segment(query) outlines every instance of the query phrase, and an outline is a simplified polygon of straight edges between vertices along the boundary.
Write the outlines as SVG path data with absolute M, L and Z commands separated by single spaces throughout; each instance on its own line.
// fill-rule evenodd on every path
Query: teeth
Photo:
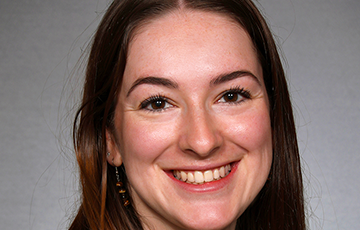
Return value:
M 220 174 L 218 169 L 215 169 L 213 173 L 213 178 L 216 180 L 220 178 Z
M 184 181 L 186 181 L 187 178 L 187 174 L 185 172 L 181 171 L 181 179 Z
M 225 177 L 225 170 L 224 166 L 222 166 L 219 171 L 220 172 L 220 176 L 223 177 Z
M 195 182 L 195 179 L 193 174 L 192 173 L 188 173 L 187 176 L 187 180 L 183 180 L 183 181 L 187 181 L 187 182 L 191 183 Z
M 218 180 L 225 177 L 230 173 L 231 169 L 231 167 L 229 163 L 228 165 L 212 170 L 208 170 L 204 172 L 200 171 L 189 172 L 179 171 L 177 170 L 173 172 L 175 178 L 181 181 L 194 184 L 201 184 L 205 182 L 210 182 L 216 180 Z
M 199 171 L 195 171 L 194 175 L 195 177 L 195 182 L 198 183 L 203 183 L 204 181 L 204 175 L 203 173 Z
M 209 170 L 205 172 L 204 175 L 204 180 L 205 182 L 209 182 L 213 181 L 213 172 L 210 170 Z

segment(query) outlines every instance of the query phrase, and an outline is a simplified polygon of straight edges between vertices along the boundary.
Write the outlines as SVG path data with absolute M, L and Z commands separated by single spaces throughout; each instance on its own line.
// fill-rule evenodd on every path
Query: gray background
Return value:
M 81 53 L 94 30 L 105 7 L 109 0 L 1 0 L 0 5 L 0 190 L 0 229 L 32 229 L 41 230 L 66 228 L 67 220 L 72 214 L 76 192 L 74 160 L 71 150 L 70 130 L 73 113 L 70 106 L 80 92 L 71 88 L 80 85 L 77 72 L 72 72 Z M 360 179 L 359 133 L 360 123 L 358 117 L 360 113 L 359 91 L 360 85 L 360 1 L 354 0 L 259 0 L 286 58 L 286 69 L 295 109 L 303 167 L 310 229 L 360 229 Z

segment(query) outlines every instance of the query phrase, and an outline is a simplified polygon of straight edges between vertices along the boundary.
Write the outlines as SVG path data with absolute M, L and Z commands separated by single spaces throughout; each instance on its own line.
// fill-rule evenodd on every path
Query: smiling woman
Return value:
M 74 143 L 80 170 L 82 193 L 81 207 L 69 229 L 305 229 L 301 171 L 291 105 L 284 75 L 274 41 L 261 15 L 251 1 L 194 1 L 129 1 L 113 1 L 102 21 L 94 38 L 87 69 L 83 100 L 74 123 Z

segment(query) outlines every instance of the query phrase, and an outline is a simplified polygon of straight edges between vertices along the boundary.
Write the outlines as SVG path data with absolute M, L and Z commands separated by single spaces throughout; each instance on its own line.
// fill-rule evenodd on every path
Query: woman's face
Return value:
M 115 112 L 115 144 L 107 146 L 121 156 L 131 187 L 131 192 L 136 208 L 147 224 L 155 229 L 234 229 L 236 220 L 252 202 L 265 183 L 270 169 L 272 158 L 272 142 L 268 100 L 263 79 L 262 70 L 252 43 L 247 33 L 237 24 L 225 17 L 212 13 L 193 11 L 183 11 L 168 14 L 141 27 L 130 44 L 123 82 Z

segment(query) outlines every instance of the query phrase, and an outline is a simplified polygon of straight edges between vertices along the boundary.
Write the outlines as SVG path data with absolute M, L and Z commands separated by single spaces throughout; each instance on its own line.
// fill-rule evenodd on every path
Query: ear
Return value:
M 107 160 L 110 165 L 118 167 L 121 166 L 122 162 L 122 158 L 114 136 L 107 128 L 106 133 L 106 138 L 107 156 Z

